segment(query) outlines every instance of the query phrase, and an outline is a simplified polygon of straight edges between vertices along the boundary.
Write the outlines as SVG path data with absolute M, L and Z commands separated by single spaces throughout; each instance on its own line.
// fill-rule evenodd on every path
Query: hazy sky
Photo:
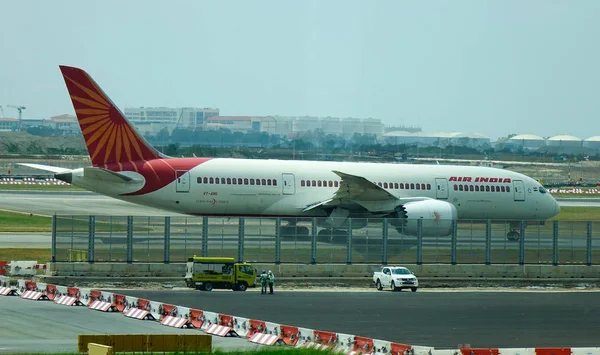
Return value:
M 7 104 L 25 105 L 24 118 L 43 118 L 74 112 L 57 65 L 64 64 L 85 68 L 119 107 L 156 106 L 218 107 L 223 115 L 298 115 L 381 118 L 385 124 L 419 125 L 426 131 L 478 132 L 494 138 L 511 133 L 533 133 L 545 136 L 568 133 L 583 138 L 600 134 L 600 0 L 555 1 L 545 0 L 353 1 L 349 0 L 245 1 L 38 1 L 0 0 L 0 104 L 8 117 L 17 117 L 16 109 L 6 108 Z

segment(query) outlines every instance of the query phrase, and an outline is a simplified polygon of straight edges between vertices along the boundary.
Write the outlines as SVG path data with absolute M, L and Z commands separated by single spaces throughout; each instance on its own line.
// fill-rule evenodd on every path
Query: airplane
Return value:
M 319 237 L 331 233 L 344 232 L 344 228 L 364 228 L 368 218 L 387 217 L 388 223 L 404 235 L 418 235 L 420 219 L 422 235 L 445 236 L 452 235 L 455 220 L 501 220 L 509 223 L 510 227 L 507 237 L 518 240 L 521 221 L 539 223 L 558 214 L 560 210 L 559 204 L 538 181 L 519 173 L 488 167 L 441 165 L 315 161 L 269 160 L 198 157 L 188 158 L 169 157 L 155 149 L 133 128 L 124 115 L 91 77 L 82 69 L 61 65 L 60 69 L 73 105 L 93 165 L 72 170 L 58 167 L 22 163 L 27 166 L 53 172 L 56 179 L 101 194 L 133 203 L 189 215 L 225 216 L 280 217 L 289 224 L 281 227 L 282 234 L 293 229 L 300 234 L 309 235 L 308 228 L 294 225 L 298 218 L 318 217 Z

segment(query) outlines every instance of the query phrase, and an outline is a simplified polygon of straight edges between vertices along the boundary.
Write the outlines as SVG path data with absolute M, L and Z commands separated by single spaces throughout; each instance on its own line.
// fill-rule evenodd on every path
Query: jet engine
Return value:
M 434 200 L 425 200 L 423 201 L 408 202 L 396 208 L 396 211 L 389 215 L 389 223 L 397 229 L 399 233 L 407 235 L 418 235 L 418 219 L 422 220 L 422 234 L 425 236 L 447 236 L 452 233 L 453 223 L 457 217 L 457 212 L 456 207 L 452 204 L 444 201 Z

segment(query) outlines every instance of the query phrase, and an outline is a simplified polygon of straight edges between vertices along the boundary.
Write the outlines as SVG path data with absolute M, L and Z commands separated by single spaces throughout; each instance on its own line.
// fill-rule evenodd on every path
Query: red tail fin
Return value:
M 74 107 L 91 160 L 94 166 L 112 163 L 141 161 L 155 159 L 160 157 L 159 153 L 142 138 L 127 121 L 125 117 L 89 75 L 81 69 L 65 66 L 59 66 L 61 70 Z

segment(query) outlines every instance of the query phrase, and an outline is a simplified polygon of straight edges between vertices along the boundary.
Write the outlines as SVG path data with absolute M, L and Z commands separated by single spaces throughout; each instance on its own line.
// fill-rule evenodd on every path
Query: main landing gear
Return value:
M 295 237 L 307 238 L 309 235 L 309 228 L 305 226 L 299 226 L 295 224 L 290 224 L 283 226 L 280 227 L 280 235 L 283 237 L 288 237 L 286 238 Z

